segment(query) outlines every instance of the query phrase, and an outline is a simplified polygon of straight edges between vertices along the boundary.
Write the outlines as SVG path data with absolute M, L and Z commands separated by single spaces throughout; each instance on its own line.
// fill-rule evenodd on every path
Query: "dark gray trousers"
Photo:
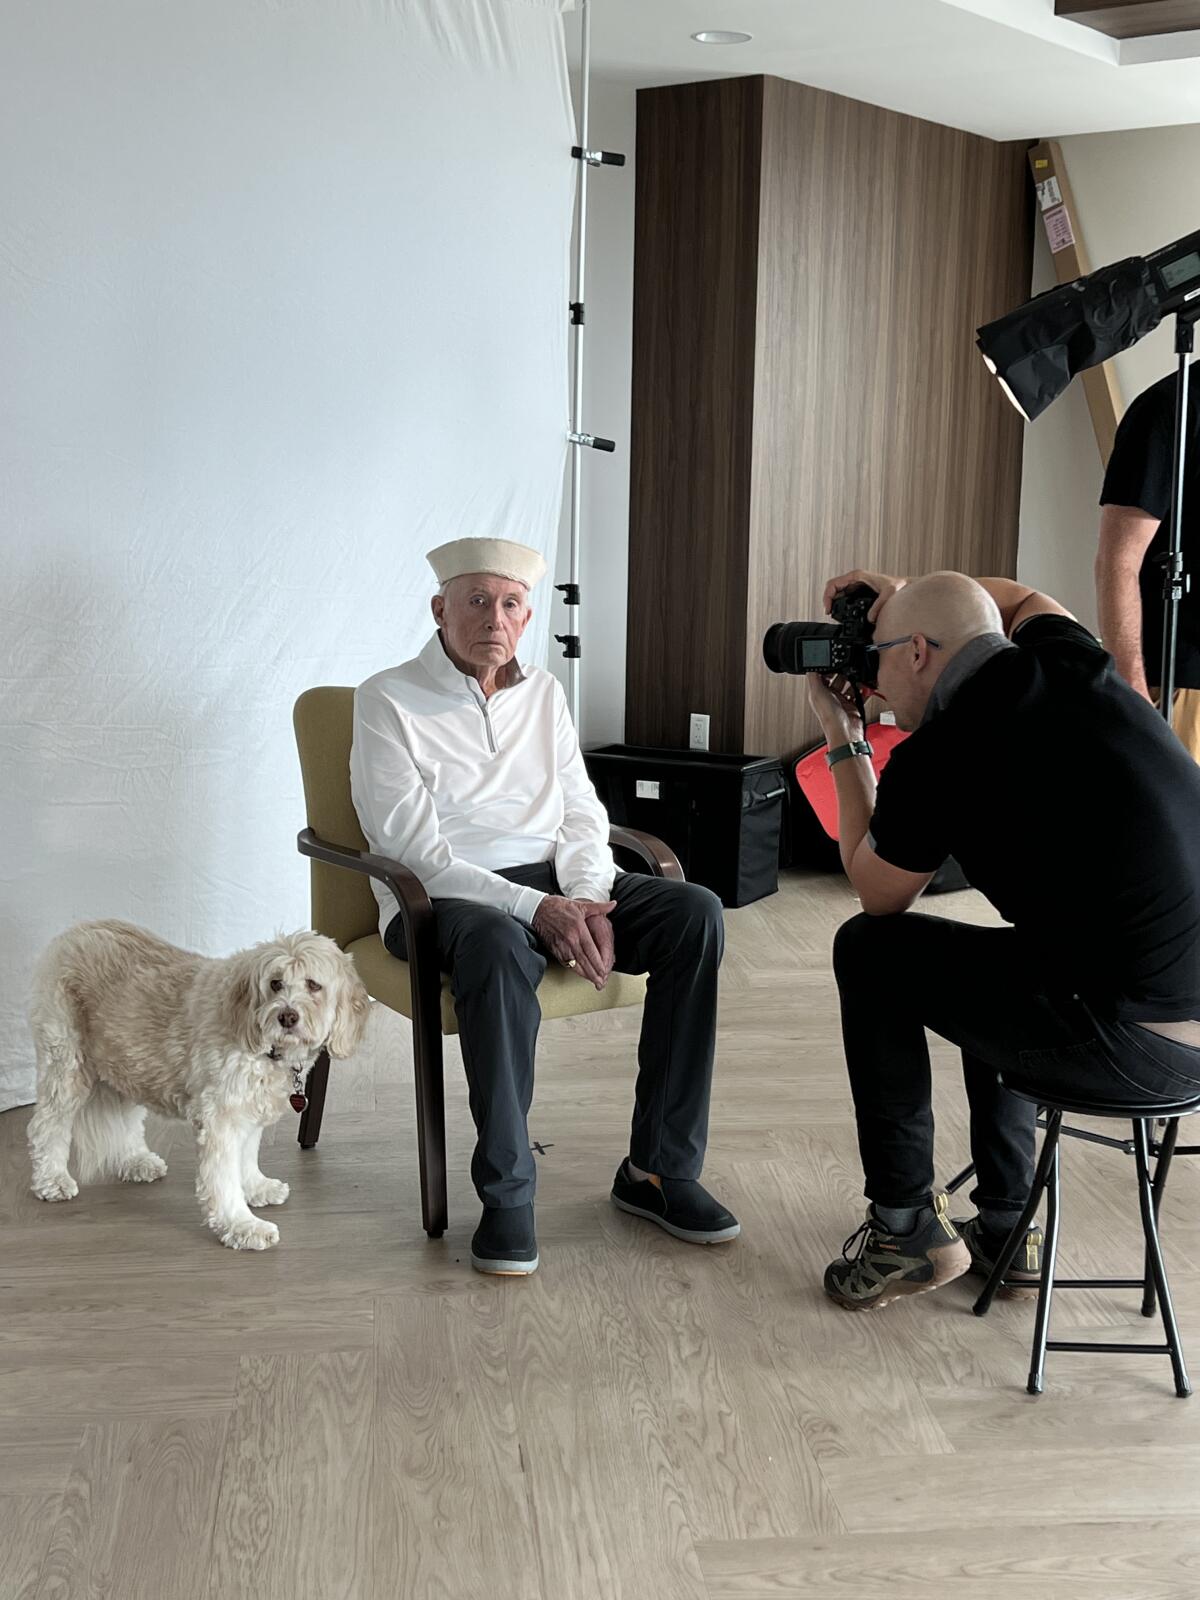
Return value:
M 639 1047 L 630 1157 L 638 1167 L 662 1177 L 685 1179 L 699 1177 L 705 1155 L 715 1040 L 718 971 L 723 952 L 723 917 L 719 898 L 701 886 L 636 874 L 618 874 L 611 897 L 616 970 L 649 975 Z M 541 1016 L 536 991 L 551 957 L 530 928 L 497 908 L 457 899 L 433 901 L 443 967 L 450 975 L 477 1139 L 471 1176 L 484 1206 L 495 1208 L 523 1206 L 534 1199 L 536 1175 L 526 1122 L 533 1092 L 535 1047 Z M 503 877 L 552 893 L 560 893 L 551 863 L 508 869 Z M 387 928 L 384 942 L 392 955 L 407 958 L 399 915 Z

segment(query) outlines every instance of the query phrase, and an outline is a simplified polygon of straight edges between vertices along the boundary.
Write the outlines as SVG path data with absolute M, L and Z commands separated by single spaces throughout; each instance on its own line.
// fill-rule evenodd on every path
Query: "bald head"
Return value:
M 983 634 L 1003 632 L 1003 624 L 997 604 L 978 583 L 963 574 L 951 571 L 940 571 L 912 581 L 887 601 L 876 619 L 875 638 L 886 640 L 916 633 L 939 642 L 943 662 L 970 640 Z
M 1003 621 L 997 605 L 980 584 L 960 573 L 944 570 L 913 581 L 886 599 L 875 620 L 874 639 L 890 647 L 880 650 L 878 660 L 878 693 L 887 701 L 901 728 L 912 730 L 919 726 L 939 677 L 956 654 L 973 639 L 991 633 L 1003 633 Z

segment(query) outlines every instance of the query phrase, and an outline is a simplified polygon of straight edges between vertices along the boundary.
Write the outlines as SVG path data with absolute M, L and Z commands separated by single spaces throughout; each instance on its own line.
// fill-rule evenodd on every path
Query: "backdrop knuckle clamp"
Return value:
M 572 430 L 567 433 L 568 441 L 573 445 L 591 448 L 607 453 L 615 452 L 616 442 L 610 439 Z
M 605 166 L 624 167 L 626 160 L 625 154 L 608 151 L 587 149 L 579 145 L 573 145 L 571 152 L 573 158 L 585 162 L 591 166 Z

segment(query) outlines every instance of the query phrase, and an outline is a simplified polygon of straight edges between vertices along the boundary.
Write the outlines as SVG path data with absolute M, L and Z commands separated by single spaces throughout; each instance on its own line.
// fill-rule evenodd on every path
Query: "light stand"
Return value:
M 1189 359 L 1194 349 L 1194 325 L 1200 314 L 1200 304 L 1192 303 L 1176 311 L 1175 349 L 1178 359 L 1175 399 L 1172 490 L 1168 529 L 1168 549 L 1161 558 L 1163 565 L 1163 641 L 1160 679 L 1161 711 L 1169 726 L 1173 720 L 1178 630 L 1178 609 L 1181 598 L 1189 590 L 1189 576 L 1183 570 L 1182 521 L 1186 471 L 1190 372 Z
M 1190 586 L 1183 568 L 1182 526 L 1189 420 L 1189 358 L 1193 350 L 1195 322 L 1200 318 L 1200 234 L 1198 230 L 1144 257 L 1134 256 L 1046 292 L 977 331 L 977 343 L 987 365 L 1021 415 L 1030 423 L 1048 408 L 1078 374 L 1131 347 L 1171 313 L 1176 317 L 1175 349 L 1178 359 L 1175 405 L 1172 489 L 1168 525 L 1168 549 L 1163 558 L 1163 634 L 1160 680 L 1161 712 L 1170 727 L 1173 721 L 1179 602 Z

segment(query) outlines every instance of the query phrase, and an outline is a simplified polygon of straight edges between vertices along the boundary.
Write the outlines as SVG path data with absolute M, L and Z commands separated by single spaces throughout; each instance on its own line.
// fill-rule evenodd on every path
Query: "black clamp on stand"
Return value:
M 576 144 L 571 151 L 572 157 L 577 160 L 583 161 L 592 166 L 598 166 L 603 165 L 621 167 L 625 166 L 626 158 L 624 154 L 607 151 L 586 149 Z
M 616 444 L 614 440 L 575 431 L 570 431 L 567 436 L 570 443 L 574 445 L 587 447 L 608 453 L 615 452 Z
M 566 635 L 554 635 L 556 641 L 563 645 L 563 656 L 567 659 L 577 659 L 581 657 L 581 648 L 579 634 L 571 633 Z M 554 586 L 556 591 L 563 594 L 565 606 L 577 608 L 580 604 L 580 586 L 576 583 L 567 583 Z

